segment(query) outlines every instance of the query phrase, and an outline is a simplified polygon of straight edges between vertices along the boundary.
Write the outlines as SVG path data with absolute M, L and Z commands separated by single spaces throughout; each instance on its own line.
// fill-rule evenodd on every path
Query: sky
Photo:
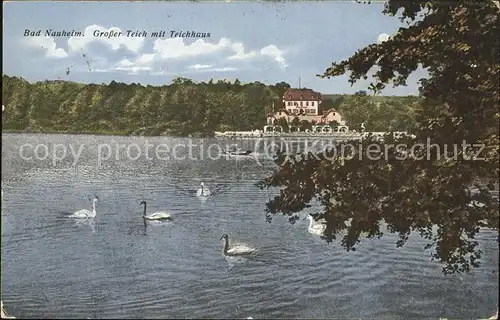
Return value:
M 307 87 L 322 93 L 353 93 L 360 90 L 367 90 L 370 80 L 361 80 L 351 87 L 346 76 L 324 79 L 315 76 L 322 73 L 334 62 L 346 59 L 365 46 L 385 39 L 403 26 L 398 18 L 382 15 L 383 3 L 359 4 L 353 1 L 293 2 L 234 2 L 3 2 L 3 71 L 5 75 L 22 77 L 30 81 L 61 79 L 85 83 L 108 83 L 112 81 L 156 85 L 168 84 L 176 77 L 190 78 L 196 82 L 222 79 L 233 80 L 238 79 L 243 83 L 258 81 L 268 84 L 284 81 L 295 87 Z M 383 91 L 383 95 L 414 95 L 418 93 L 417 80 L 426 75 L 417 71 L 408 81 L 408 86 L 394 88 L 390 86 Z M 85 36 L 45 36 L 47 30 L 79 32 Z M 126 36 L 128 31 L 146 31 L 146 37 Z M 114 35 L 121 32 L 121 36 L 97 37 L 92 34 L 112 31 Z M 165 36 L 153 37 L 152 32 L 165 31 Z M 185 34 L 189 31 L 194 37 Z

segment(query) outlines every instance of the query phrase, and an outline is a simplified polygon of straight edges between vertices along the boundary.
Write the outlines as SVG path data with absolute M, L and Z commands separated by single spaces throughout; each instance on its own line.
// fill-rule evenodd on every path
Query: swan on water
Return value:
M 322 236 L 324 235 L 324 231 L 326 230 L 326 225 L 322 224 L 316 222 L 313 217 L 309 214 L 304 218 L 309 220 L 309 225 L 308 229 L 309 233 Z
M 223 234 L 220 239 L 220 240 L 225 239 L 225 243 L 223 251 L 223 254 L 227 256 L 235 256 L 248 255 L 254 252 L 256 249 L 243 245 L 237 245 L 229 246 L 229 238 L 228 234 Z
M 219 194 L 224 193 L 230 190 L 232 186 L 225 184 L 220 184 L 212 185 L 209 189 L 202 181 L 198 188 L 188 189 L 181 187 L 176 184 L 171 184 L 170 186 L 176 189 L 185 194 L 195 196 L 203 200 L 209 197 L 213 197 Z
M 212 195 L 211 191 L 206 187 L 205 187 L 203 182 L 201 182 L 200 187 L 197 191 L 196 195 L 199 197 L 207 197 Z
M 152 213 L 148 215 L 146 213 L 147 204 L 146 201 L 143 201 L 139 204 L 144 205 L 143 218 L 146 220 L 156 220 L 154 221 L 163 220 L 171 220 L 172 218 L 170 214 L 166 212 L 158 212 Z
M 80 218 L 92 218 L 96 217 L 96 202 L 100 201 L 99 200 L 98 196 L 95 196 L 92 201 L 92 211 L 86 209 L 82 209 L 77 211 L 73 214 L 73 217 Z

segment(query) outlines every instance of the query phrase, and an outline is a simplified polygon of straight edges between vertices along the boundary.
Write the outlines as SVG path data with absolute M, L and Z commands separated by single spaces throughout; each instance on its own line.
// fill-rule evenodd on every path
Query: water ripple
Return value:
M 381 239 L 363 240 L 356 252 L 347 252 L 340 248 L 339 240 L 329 244 L 309 234 L 305 221 L 290 226 L 285 217 L 276 217 L 271 225 L 265 222 L 264 203 L 274 194 L 268 190 L 260 190 L 253 185 L 268 172 L 250 159 L 208 161 L 112 161 L 98 168 L 95 164 L 95 150 L 89 147 L 82 162 L 74 167 L 69 160 L 55 167 L 47 162 L 23 162 L 16 153 L 16 144 L 44 142 L 73 144 L 90 143 L 87 136 L 46 135 L 8 135 L 2 136 L 2 176 L 4 195 L 2 210 L 2 298 L 9 312 L 21 318 L 244 318 L 371 318 L 386 319 L 477 318 L 493 314 L 498 304 L 498 251 L 496 231 L 484 230 L 478 237 L 484 252 L 482 266 L 468 275 L 443 276 L 440 263 L 431 261 L 429 252 L 423 250 L 425 241 L 414 235 L 403 248 L 395 248 L 396 236 L 388 235 Z M 220 236 L 228 232 L 232 241 L 245 243 L 258 249 L 255 257 L 235 259 L 223 257 Z M 174 218 L 172 222 L 143 224 L 141 200 L 147 200 L 149 211 L 170 211 Z M 225 185 L 228 191 L 202 201 L 184 190 L 196 190 L 202 180 L 207 185 Z M 83 221 L 67 217 L 75 210 L 92 207 L 88 197 L 94 195 L 100 198 L 95 219 Z M 142 141 L 136 138 L 92 136 L 92 143 Z M 167 138 L 151 138 L 149 143 L 169 143 Z

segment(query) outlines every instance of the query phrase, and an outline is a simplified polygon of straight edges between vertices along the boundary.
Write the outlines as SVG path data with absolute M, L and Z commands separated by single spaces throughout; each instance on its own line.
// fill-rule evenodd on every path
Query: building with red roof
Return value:
M 312 89 L 293 89 L 291 88 L 286 91 L 283 96 L 283 104 L 286 111 L 291 114 L 296 115 L 308 115 L 315 116 L 319 114 L 318 109 L 322 99 L 321 93 L 313 91 Z

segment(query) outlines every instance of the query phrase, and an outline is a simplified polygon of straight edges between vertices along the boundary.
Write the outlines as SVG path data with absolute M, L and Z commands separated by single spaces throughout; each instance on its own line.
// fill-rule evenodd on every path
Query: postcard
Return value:
M 3 3 L 1 288 L 2 318 L 74 318 L 347 319 L 391 319 L 488 318 L 498 310 L 498 86 L 498 61 L 491 52 L 498 52 L 498 1 L 443 3 L 432 1 L 232 1 L 142 2 L 11 1 Z

